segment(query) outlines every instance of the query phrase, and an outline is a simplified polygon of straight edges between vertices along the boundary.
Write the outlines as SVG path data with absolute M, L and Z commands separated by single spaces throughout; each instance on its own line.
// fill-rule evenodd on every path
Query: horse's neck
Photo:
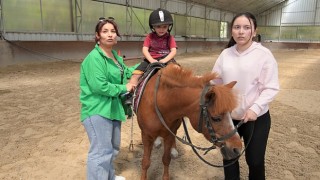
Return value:
M 177 116 L 182 116 L 180 117 L 186 116 L 190 116 L 195 113 L 193 112 L 199 111 L 199 100 L 201 91 L 200 89 L 192 88 L 170 88 L 172 89 L 168 89 L 164 90 L 160 96 L 165 97 L 166 101 L 163 105 L 163 107 Z
M 167 107 L 167 111 L 165 112 L 171 112 L 169 113 L 174 115 L 176 119 L 184 117 L 188 117 L 190 123 L 195 130 L 199 129 L 198 128 L 198 121 L 200 113 L 200 97 L 202 92 L 202 88 L 172 88 L 174 89 L 167 90 L 164 95 L 168 96 L 168 101 L 165 106 Z

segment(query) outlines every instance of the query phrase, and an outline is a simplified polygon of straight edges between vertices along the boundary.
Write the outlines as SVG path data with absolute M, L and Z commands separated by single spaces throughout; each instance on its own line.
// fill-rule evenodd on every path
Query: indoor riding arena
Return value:
M 271 123 L 265 162 L 267 180 L 320 180 L 320 174 L 320 10 L 320 0 L 232 0 L 228 1 L 220 0 L 213 1 L 201 0 L 83 0 L 55 1 L 51 0 L 0 0 L 1 21 L 0 26 L 0 173 L 0 180 L 85 180 L 89 141 L 84 127 L 80 121 L 79 80 L 81 62 L 94 47 L 95 27 L 99 17 L 113 17 L 118 24 L 121 37 L 114 49 L 125 59 L 126 65 L 132 66 L 140 62 L 143 56 L 141 50 L 144 38 L 150 31 L 148 23 L 149 14 L 155 9 L 162 8 L 172 12 L 174 22 L 171 34 L 176 38 L 178 54 L 175 58 L 181 66 L 190 69 L 197 75 L 202 75 L 211 71 L 215 62 L 231 37 L 230 28 L 232 18 L 238 13 L 247 11 L 253 13 L 257 19 L 259 37 L 254 40 L 271 50 L 278 64 L 280 87 L 280 91 L 270 105 Z M 129 180 L 140 180 L 143 149 L 140 129 L 135 116 L 122 124 L 120 153 L 114 164 L 117 173 Z M 178 157 L 170 161 L 170 180 L 224 180 L 223 168 L 212 167 L 204 162 L 195 155 L 190 146 L 177 141 Z M 148 171 L 148 180 L 162 180 L 163 167 L 162 162 L 163 146 L 153 149 L 151 159 L 152 163 Z M 211 144 L 187 123 L 188 130 L 193 143 L 198 146 L 207 147 Z M 216 165 L 222 165 L 222 156 L 218 148 L 206 153 L 200 153 L 205 160 Z M 244 154 L 240 158 L 241 180 L 248 180 L 248 171 Z M 185 132 L 181 126 L 176 134 L 182 138 Z

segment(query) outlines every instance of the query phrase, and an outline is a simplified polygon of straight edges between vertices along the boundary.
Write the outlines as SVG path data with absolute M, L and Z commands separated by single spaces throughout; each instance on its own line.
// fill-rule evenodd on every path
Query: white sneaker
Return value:
M 126 180 L 126 178 L 122 176 L 115 176 L 115 180 Z

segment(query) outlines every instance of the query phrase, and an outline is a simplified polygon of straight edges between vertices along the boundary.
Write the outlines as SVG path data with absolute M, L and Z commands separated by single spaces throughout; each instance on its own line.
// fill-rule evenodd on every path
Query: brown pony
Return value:
M 198 128 L 200 109 L 200 100 L 203 89 L 213 79 L 218 76 L 214 73 L 209 73 L 202 76 L 197 76 L 193 75 L 192 71 L 170 63 L 168 66 L 158 71 L 148 82 L 142 95 L 137 113 L 137 119 L 141 131 L 144 150 L 142 162 L 142 169 L 141 180 L 147 180 L 147 171 L 151 162 L 150 157 L 155 139 L 160 135 L 164 140 L 164 152 L 162 158 L 164 167 L 163 176 L 163 180 L 169 180 L 169 166 L 171 159 L 170 152 L 171 148 L 175 141 L 175 137 L 166 129 L 159 119 L 155 109 L 155 104 L 161 113 L 166 124 L 170 128 L 172 132 L 176 133 L 182 122 L 183 117 L 188 117 L 191 124 L 194 129 L 199 132 Z M 204 96 L 207 103 L 208 114 L 212 120 L 212 127 L 217 137 L 219 138 L 229 134 L 235 129 L 230 116 L 230 112 L 236 107 L 236 97 L 231 88 L 235 85 L 235 81 L 227 85 L 210 85 L 208 90 Z M 229 159 L 238 157 L 242 148 L 242 144 L 238 133 L 234 133 L 228 138 L 216 144 L 217 146 L 222 147 L 221 152 L 224 158 Z M 207 127 L 203 124 L 202 133 L 206 139 L 210 141 L 211 136 Z M 219 121 L 214 121 L 214 117 L 219 119 Z M 156 87 L 157 81 L 159 81 L 157 90 Z M 155 91 L 157 98 L 155 100 Z

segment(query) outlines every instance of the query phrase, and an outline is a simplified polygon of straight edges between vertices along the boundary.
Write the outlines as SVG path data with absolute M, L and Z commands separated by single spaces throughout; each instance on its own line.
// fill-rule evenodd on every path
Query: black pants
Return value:
M 145 72 L 145 71 L 150 63 L 147 59 L 144 59 L 136 69 L 137 70 L 139 70 Z M 166 65 L 172 62 L 177 62 L 173 59 L 172 59 L 166 63 Z M 164 58 L 165 58 L 165 56 L 163 57 L 155 59 L 159 61 Z
M 269 111 L 262 115 L 263 116 L 258 117 L 256 121 L 249 121 L 241 126 L 238 130 L 240 136 L 243 137 L 244 142 L 247 147 L 245 151 L 245 156 L 246 162 L 249 168 L 249 180 L 265 180 L 265 155 L 268 137 L 270 129 L 271 123 L 271 119 Z M 225 168 L 224 169 L 225 180 L 240 180 L 240 176 L 239 163 L 237 160 L 235 163 Z M 223 160 L 224 165 L 229 164 L 235 160 Z M 233 120 L 235 125 L 239 123 L 240 121 Z M 254 127 L 253 134 L 251 134 Z M 251 141 L 250 139 L 251 136 Z

